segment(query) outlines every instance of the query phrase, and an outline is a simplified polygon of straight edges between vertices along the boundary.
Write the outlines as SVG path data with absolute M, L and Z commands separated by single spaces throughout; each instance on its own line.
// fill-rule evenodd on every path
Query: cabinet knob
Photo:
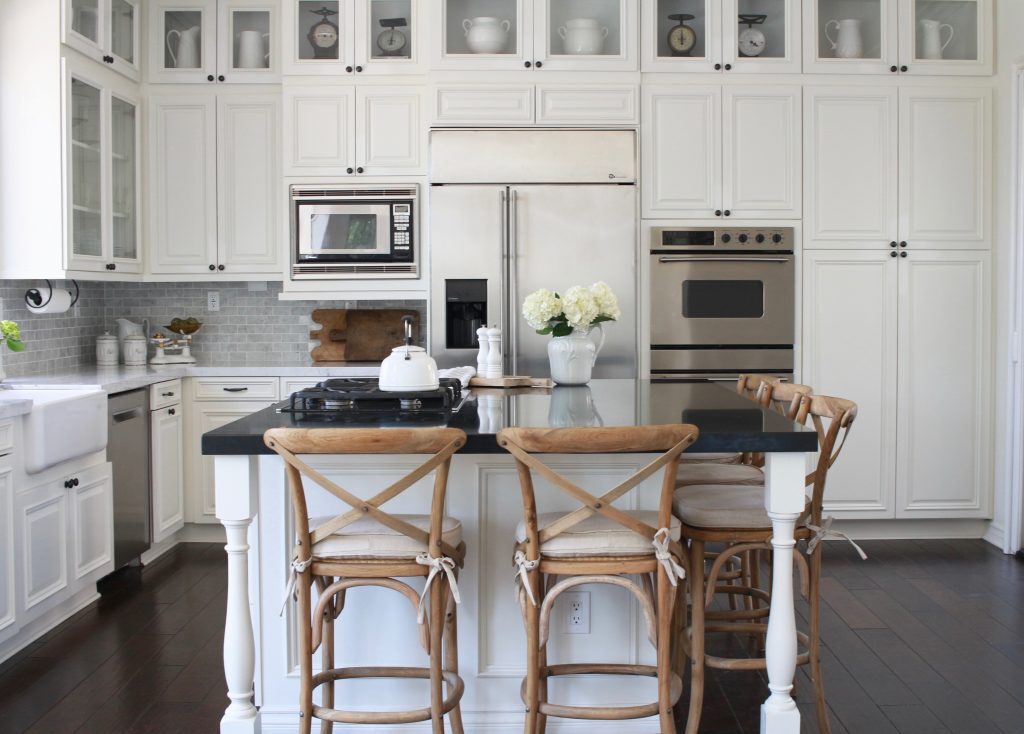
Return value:
M 353 67 L 351 66 L 346 66 L 345 69 L 347 73 L 352 73 L 353 71 Z
M 217 266 L 218 271 L 224 271 L 225 269 L 225 265 L 221 264 Z
M 901 258 L 906 258 L 908 254 L 906 251 L 901 251 L 899 254 Z
M 902 241 L 899 243 L 899 247 L 904 248 L 906 248 L 908 244 L 906 241 Z
M 72 478 L 69 482 L 69 483 L 71 487 L 75 487 L 79 486 L 80 483 L 78 478 Z
M 223 75 L 219 75 L 217 78 L 219 82 L 224 82 L 225 80 L 225 76 Z
M 731 215 L 731 210 L 726 209 L 724 212 L 724 216 L 726 217 L 730 217 Z
M 210 82 L 216 81 L 215 80 L 215 78 L 213 74 L 207 76 L 207 80 Z
M 733 70 L 732 69 L 732 65 L 727 63 L 727 64 L 724 65 L 724 69 L 727 71 Z
M 544 62 L 538 61 L 536 62 L 535 63 L 535 67 L 539 69 L 540 68 L 542 68 Z
M 115 265 L 112 263 L 108 263 L 104 266 L 106 270 L 110 271 L 115 269 Z
M 894 251 L 891 251 L 890 253 L 890 257 L 892 258 L 896 258 L 898 255 L 898 253 Z
M 211 271 L 215 271 L 216 270 L 216 266 L 214 264 L 210 264 L 209 266 L 209 270 Z
M 890 71 L 893 73 L 895 73 L 898 71 L 898 67 L 894 65 L 890 67 Z
M 170 415 L 172 416 L 176 414 L 176 410 L 174 408 L 170 408 L 168 411 L 168 415 Z
M 524 63 L 524 67 L 526 68 L 530 68 L 532 67 L 532 63 L 529 61 L 525 61 Z
M 354 173 L 354 169 L 350 167 L 346 169 L 346 171 L 348 174 L 352 174 Z
M 715 210 L 715 216 L 718 217 L 722 216 L 722 210 L 718 209 L 720 210 Z
M 716 63 L 714 66 L 714 68 L 716 71 L 720 71 L 722 69 L 722 65 L 720 63 Z
M 359 65 L 358 64 L 355 68 L 356 73 L 360 73 L 363 71 L 363 67 Z
M 364 168 L 362 167 L 357 167 L 356 169 L 356 173 L 360 174 L 364 173 Z
M 900 71 L 904 73 L 908 71 L 908 66 L 904 65 L 903 64 L 900 68 Z
M 896 248 L 897 246 L 897 242 L 895 241 L 891 241 L 890 243 L 890 247 L 892 248 Z
M 72 485 L 71 484 L 70 480 L 65 480 L 64 484 L 64 488 L 66 489 L 70 489 Z

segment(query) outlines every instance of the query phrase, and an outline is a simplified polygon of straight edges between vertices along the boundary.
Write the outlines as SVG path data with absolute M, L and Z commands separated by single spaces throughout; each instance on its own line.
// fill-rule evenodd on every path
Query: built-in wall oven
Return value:
M 795 270 L 792 228 L 760 227 L 743 228 L 662 228 L 653 228 L 650 255 L 651 313 L 651 379 L 707 378 L 728 380 L 743 372 L 771 373 L 786 377 L 793 374 L 795 331 Z

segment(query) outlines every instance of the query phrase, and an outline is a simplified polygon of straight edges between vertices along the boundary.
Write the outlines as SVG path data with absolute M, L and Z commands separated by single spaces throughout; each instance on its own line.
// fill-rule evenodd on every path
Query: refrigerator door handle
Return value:
M 518 321 L 516 317 L 518 312 L 517 256 L 518 252 L 518 192 L 513 189 L 510 193 L 509 222 L 509 248 L 508 271 L 509 289 L 506 301 L 508 314 L 507 323 L 508 344 L 506 346 L 506 354 L 510 355 L 507 359 L 507 374 L 512 375 L 518 374 Z
M 498 316 L 498 326 L 502 331 L 503 369 L 509 358 L 505 334 L 507 330 L 508 316 L 507 306 L 509 295 L 509 263 L 510 253 L 509 230 L 509 205 L 510 195 L 507 187 L 502 187 L 499 191 L 500 217 L 501 267 L 500 300 L 500 309 L 496 312 Z

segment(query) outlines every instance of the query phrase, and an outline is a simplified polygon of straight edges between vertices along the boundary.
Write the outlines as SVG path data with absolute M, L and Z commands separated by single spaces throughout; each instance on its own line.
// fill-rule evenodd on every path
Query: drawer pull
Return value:
M 235 393 L 239 393 L 247 391 L 249 387 L 226 387 L 222 389 L 226 392 Z
M 164 392 L 160 394 L 163 397 L 171 397 L 175 396 L 175 392 Z

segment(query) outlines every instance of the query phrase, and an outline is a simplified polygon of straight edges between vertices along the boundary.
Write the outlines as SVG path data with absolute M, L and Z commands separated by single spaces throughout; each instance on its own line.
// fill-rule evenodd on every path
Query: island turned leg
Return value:
M 793 589 L 794 533 L 796 521 L 804 510 L 806 458 L 804 453 L 771 453 L 766 456 L 766 488 L 765 505 L 773 527 L 772 545 L 774 549 L 770 613 L 766 639 L 766 662 L 770 694 L 761 709 L 760 730 L 762 734 L 800 734 L 800 713 L 791 695 L 797 660 L 797 641 Z
M 255 663 L 255 649 L 248 583 L 248 529 L 257 512 L 257 498 L 250 475 L 250 456 L 217 456 L 215 460 L 216 515 L 226 529 L 226 549 L 228 564 L 228 583 L 223 655 L 225 675 L 230 702 L 221 720 L 220 734 L 254 734 L 260 731 L 259 713 L 253 702 Z

